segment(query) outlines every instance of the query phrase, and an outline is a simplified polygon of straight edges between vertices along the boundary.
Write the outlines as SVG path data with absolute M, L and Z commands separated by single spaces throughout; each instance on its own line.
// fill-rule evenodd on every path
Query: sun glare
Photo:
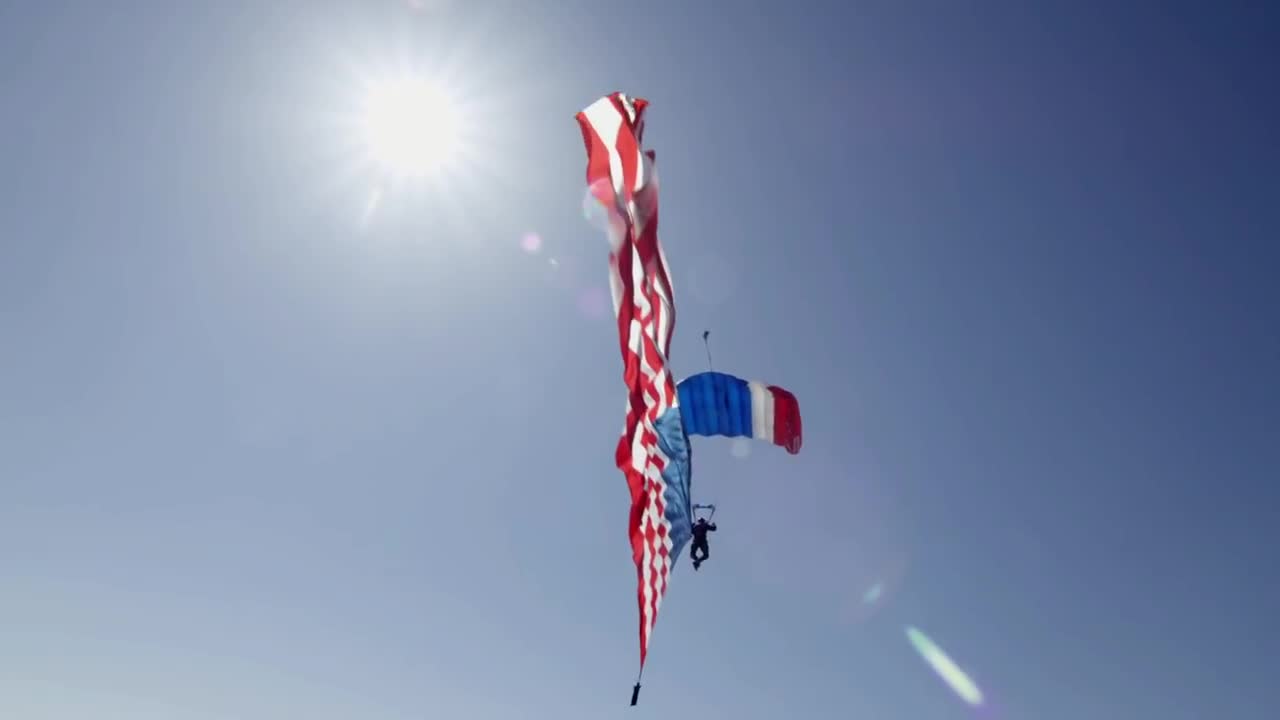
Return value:
M 331 206 L 347 214 L 364 232 L 401 231 L 421 221 L 434 230 L 446 225 L 460 229 L 494 221 L 475 209 L 493 201 L 495 193 L 507 187 L 510 173 L 506 163 L 518 147 L 504 122 L 510 103 L 525 101 L 528 84 L 499 88 L 488 84 L 509 75 L 497 63 L 502 55 L 467 47 L 459 38 L 480 38 L 484 29 L 428 24 L 398 39 L 381 37 L 380 33 L 349 48 L 321 47 L 329 61 L 317 61 L 314 74 L 316 109 L 312 119 L 318 142 L 305 141 L 317 155 L 316 160 L 333 166 L 333 173 L 316 175 L 316 206 Z
M 448 164 L 458 152 L 460 144 L 460 129 L 457 107 L 447 90 L 436 83 L 422 77 L 407 77 L 375 83 L 368 86 L 362 112 L 364 140 L 372 159 L 387 170 L 403 175 L 420 176 L 430 174 Z

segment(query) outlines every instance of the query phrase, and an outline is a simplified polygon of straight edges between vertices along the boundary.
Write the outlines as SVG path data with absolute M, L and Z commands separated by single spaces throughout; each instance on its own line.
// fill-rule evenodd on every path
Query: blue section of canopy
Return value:
M 752 395 L 747 381 L 728 374 L 713 372 L 705 372 L 685 378 L 677 387 L 679 402 L 685 433 L 702 436 L 755 437 L 753 425 Z

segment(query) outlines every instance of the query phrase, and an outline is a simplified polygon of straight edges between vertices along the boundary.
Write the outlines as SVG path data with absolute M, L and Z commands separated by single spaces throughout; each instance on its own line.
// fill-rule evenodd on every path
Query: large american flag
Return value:
M 587 180 L 595 199 L 609 211 L 611 222 L 610 278 L 623 364 L 627 399 L 625 428 L 616 450 L 616 465 L 624 473 L 631 496 L 629 533 L 638 579 L 640 666 L 643 672 L 649 642 L 676 558 L 689 537 L 689 479 L 687 438 L 681 425 L 675 384 L 668 369 L 668 355 L 675 316 L 673 292 L 666 261 L 658 237 L 657 189 L 654 154 L 641 146 L 647 101 L 616 92 L 601 98 L 577 114 L 588 156 Z

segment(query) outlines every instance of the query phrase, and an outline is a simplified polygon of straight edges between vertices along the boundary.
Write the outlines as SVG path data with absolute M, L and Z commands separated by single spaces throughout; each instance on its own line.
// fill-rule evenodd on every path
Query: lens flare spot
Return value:
M 931 667 L 951 688 L 959 697 L 971 706 L 981 705 L 983 701 L 983 694 L 974 681 L 944 653 L 945 652 L 921 631 L 910 626 L 905 629 L 908 639 L 916 650 Z
M 883 583 L 877 582 L 866 591 L 863 596 L 863 603 L 869 605 L 874 605 L 879 601 L 884 591 Z
M 608 219 L 610 212 L 608 201 L 612 196 L 612 191 L 607 180 L 596 180 L 585 189 L 582 201 L 583 216 L 592 227 L 602 232 L 607 231 L 609 226 Z
M 375 188 L 369 193 L 361 216 L 361 225 L 367 227 L 372 220 L 378 209 L 381 204 L 383 194 L 381 188 Z
M 541 236 L 534 232 L 528 232 L 522 236 L 520 243 L 521 247 L 526 253 L 535 254 L 541 249 L 543 243 Z
M 625 234 L 625 222 L 614 204 L 614 191 L 608 179 L 601 179 L 590 184 L 585 190 L 582 204 L 584 217 L 590 226 L 605 235 L 611 247 L 618 248 Z

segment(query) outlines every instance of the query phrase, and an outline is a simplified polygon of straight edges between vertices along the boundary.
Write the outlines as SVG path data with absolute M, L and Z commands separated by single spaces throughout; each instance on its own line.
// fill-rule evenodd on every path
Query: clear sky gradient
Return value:
M 1113 720 L 1264 720 L 1278 712 L 1275 648 L 1280 638 L 1280 380 L 1278 16 L 1275 3 L 789 2 L 345 2 L 327 1 L 118 2 L 0 4 L 0 718 L 19 720 L 379 720 L 651 717 Z M 661 235 L 672 267 L 678 314 L 672 361 L 681 376 L 706 368 L 700 333 L 710 328 L 715 368 L 788 387 L 801 399 L 806 435 L 803 453 L 695 438 L 694 499 L 719 505 L 711 559 L 698 574 L 682 562 L 658 623 L 639 708 L 625 706 L 638 662 L 634 575 L 626 538 L 627 494 L 612 453 L 624 416 L 621 358 L 605 304 L 607 243 L 581 216 L 585 155 L 572 114 L 613 89 L 650 99 L 648 138 L 662 173 Z M 447 69 L 466 102 L 473 155 L 440 187 L 390 184 L 360 160 L 342 123 L 365 77 L 401 64 Z M 931 670 L 907 638 L 908 625 L 928 633 L 983 690 L 985 706 L 972 709 Z

